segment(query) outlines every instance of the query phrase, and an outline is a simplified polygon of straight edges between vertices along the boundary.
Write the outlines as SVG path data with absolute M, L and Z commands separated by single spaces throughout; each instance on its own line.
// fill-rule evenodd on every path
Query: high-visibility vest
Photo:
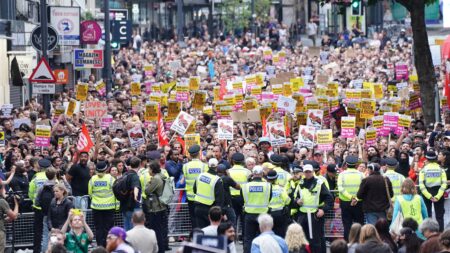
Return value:
M 251 175 L 250 170 L 247 169 L 240 165 L 235 165 L 230 169 L 228 170 L 229 174 L 230 177 L 237 183 L 241 185 L 241 187 L 248 182 L 248 177 Z M 230 192 L 231 196 L 238 196 L 240 195 L 240 191 L 235 189 L 232 187 L 230 187 Z
M 405 177 L 401 174 L 398 173 L 393 170 L 387 170 L 384 174 L 384 176 L 388 177 L 392 185 L 394 195 L 391 197 L 395 200 L 396 197 L 400 195 L 401 195 L 401 187 L 405 179 Z
M 340 200 L 345 201 L 351 201 L 352 197 L 356 197 L 356 195 L 359 189 L 362 180 L 364 176 L 363 173 L 362 173 L 357 170 L 353 168 L 350 168 L 345 171 L 339 174 L 338 179 L 338 186 L 339 196 Z
M 415 194 L 411 200 L 410 201 L 405 199 L 403 195 L 396 196 L 399 202 L 401 207 L 401 212 L 403 215 L 404 219 L 408 218 L 412 218 L 419 224 L 423 223 L 422 222 L 421 199 L 420 195 Z
M 29 189 L 28 194 L 29 198 L 31 199 L 33 203 L 33 207 L 39 210 L 41 210 L 41 207 L 35 205 L 37 194 L 38 189 L 43 186 L 46 181 L 48 180 L 46 175 L 44 171 L 43 171 L 36 173 L 29 185 Z
M 301 188 L 301 185 L 299 185 L 300 191 L 300 197 L 303 201 L 303 205 L 299 208 L 300 212 L 306 213 L 311 212 L 309 213 L 314 213 L 318 210 L 319 206 L 321 188 L 323 183 L 322 180 L 318 179 L 317 178 L 317 182 L 314 188 L 310 191 L 309 189 L 305 188 Z
M 205 173 L 200 174 L 196 181 L 196 194 L 194 200 L 202 204 L 210 206 L 214 203 L 215 199 L 215 186 L 217 182 L 217 181 L 221 178 L 216 175 L 211 174 L 207 172 Z
M 447 187 L 447 179 L 445 171 L 438 164 L 433 162 L 428 164 L 420 171 L 419 176 L 419 187 L 424 197 L 431 200 L 432 195 L 428 192 L 428 188 L 440 187 L 438 192 L 435 197 L 439 199 L 443 196 L 444 192 Z
M 88 186 L 88 193 L 91 198 L 91 208 L 97 210 L 108 210 L 115 209 L 117 205 L 116 203 L 117 201 L 112 190 L 112 186 L 115 180 L 110 174 L 106 174 L 101 177 L 94 175 L 90 180 Z
M 143 199 L 146 199 L 147 197 L 145 192 L 145 188 L 146 186 L 150 181 L 152 177 L 149 173 L 149 170 L 147 169 L 143 169 L 138 173 L 139 175 L 140 184 L 141 184 L 142 193 L 141 195 Z
M 290 179 L 288 182 L 288 183 L 285 188 L 286 193 L 287 193 L 290 198 L 294 198 L 297 187 L 301 180 L 296 180 Z M 290 211 L 291 216 L 295 215 L 298 211 L 298 208 L 291 208 Z
M 286 171 L 279 167 L 275 167 L 274 169 L 277 173 L 278 178 L 277 176 L 276 184 L 283 187 L 285 186 L 291 177 L 291 175 Z
M 270 191 L 271 187 L 270 183 L 264 182 L 250 182 L 243 185 L 242 190 L 244 201 L 244 212 L 251 214 L 259 214 L 268 212 L 270 196 Z
M 272 184 L 272 195 L 271 199 L 269 203 L 269 207 L 271 211 L 276 211 L 283 210 L 284 207 L 289 204 L 290 200 L 290 199 L 286 192 L 284 188 L 276 184 Z
M 193 186 L 195 182 L 195 181 L 200 174 L 205 172 L 208 170 L 208 166 L 199 160 L 197 159 L 193 159 L 193 160 L 189 162 L 183 166 L 183 172 L 185 179 L 186 187 L 186 194 L 187 198 L 189 201 L 193 201 L 195 197 L 195 195 L 193 191 Z
M 328 181 L 325 177 L 321 175 L 316 175 L 318 176 L 314 176 L 318 179 L 319 179 L 324 183 L 328 190 L 330 190 L 330 187 Z

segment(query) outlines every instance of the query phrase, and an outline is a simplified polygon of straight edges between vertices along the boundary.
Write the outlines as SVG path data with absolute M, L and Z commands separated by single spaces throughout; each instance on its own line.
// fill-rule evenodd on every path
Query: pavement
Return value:
M 176 242 L 174 243 L 170 243 L 169 246 L 171 247 L 171 251 L 167 251 L 165 252 L 176 253 L 178 249 L 182 246 L 182 243 L 180 242 Z M 236 245 L 236 249 L 237 253 L 242 253 L 243 251 L 243 244 L 239 242 Z

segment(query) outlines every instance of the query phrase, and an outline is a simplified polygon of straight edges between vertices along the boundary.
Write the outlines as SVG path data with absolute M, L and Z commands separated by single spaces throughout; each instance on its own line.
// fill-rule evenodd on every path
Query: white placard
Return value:
M 218 138 L 222 140 L 233 140 L 233 120 L 225 119 L 219 119 L 218 122 Z
M 50 6 L 50 22 L 52 26 L 56 29 L 59 35 L 59 45 L 80 45 L 80 8 L 76 7 L 62 7 Z
M 277 104 L 277 108 L 282 108 L 286 111 L 290 113 L 294 113 L 296 109 L 296 105 L 297 101 L 294 99 L 283 96 L 279 96 L 278 99 Z
M 35 94 L 55 94 L 55 84 L 41 83 L 33 83 L 32 86 L 32 93 Z

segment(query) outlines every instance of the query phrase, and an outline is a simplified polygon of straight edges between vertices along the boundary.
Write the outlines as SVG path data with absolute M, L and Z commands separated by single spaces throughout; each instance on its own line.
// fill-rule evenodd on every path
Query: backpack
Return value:
M 169 177 L 163 180 L 164 182 L 163 190 L 160 196 L 158 196 L 160 203 L 167 205 L 172 202 L 172 200 L 174 196 L 174 187 L 173 178 L 171 177 Z
M 127 177 L 128 179 L 128 173 L 125 173 L 125 174 L 114 182 L 112 188 L 114 194 L 117 200 L 122 201 L 120 202 L 125 201 L 130 198 L 131 194 L 132 191 L 130 190 L 128 186 L 128 182 Z
M 42 209 L 42 213 L 45 215 L 47 215 L 50 208 L 51 203 L 54 197 L 53 185 L 43 185 L 43 187 L 40 196 L 39 202 Z

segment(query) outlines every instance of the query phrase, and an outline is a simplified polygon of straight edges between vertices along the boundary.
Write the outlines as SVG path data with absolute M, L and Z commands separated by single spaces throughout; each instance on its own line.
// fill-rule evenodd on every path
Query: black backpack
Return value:
M 52 200 L 54 197 L 53 185 L 43 185 L 39 201 L 44 215 L 47 215 L 50 208 L 50 207 Z
M 130 198 L 132 192 L 129 188 L 128 183 L 128 173 L 125 173 L 125 174 L 114 182 L 112 188 L 114 194 L 117 200 L 121 201 L 125 201 Z

